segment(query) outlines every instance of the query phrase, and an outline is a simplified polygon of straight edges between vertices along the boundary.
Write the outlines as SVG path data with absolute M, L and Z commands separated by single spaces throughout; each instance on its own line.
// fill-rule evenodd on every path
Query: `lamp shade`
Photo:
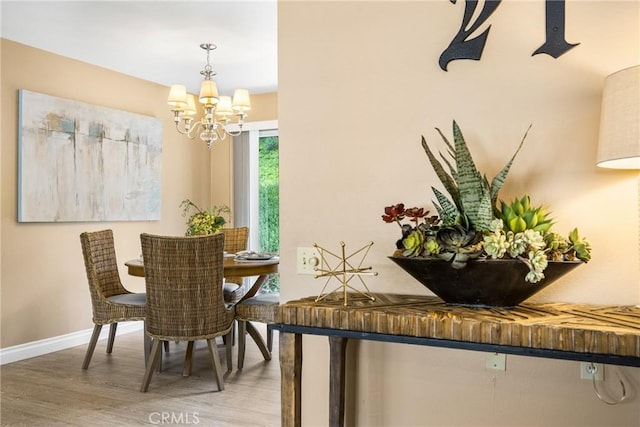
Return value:
M 188 106 L 184 107 L 183 114 L 188 116 L 192 116 L 196 114 L 196 108 L 195 99 L 194 95 L 188 93 L 187 98 L 187 105 Z
M 220 99 L 216 107 L 216 114 L 222 116 L 229 116 L 233 114 L 231 97 L 229 96 L 220 96 Z
M 203 104 L 215 104 L 219 101 L 217 86 L 215 82 L 211 80 L 202 80 L 201 87 L 199 97 L 199 102 Z
M 248 90 L 244 89 L 237 89 L 234 91 L 233 102 L 233 109 L 239 111 L 247 111 L 251 109 L 250 99 Z
M 183 107 L 187 105 L 187 100 L 186 87 L 183 85 L 172 85 L 170 88 L 170 92 L 168 98 L 168 104 L 175 107 Z
M 597 157 L 597 166 L 606 168 L 625 169 L 640 169 L 640 65 L 621 70 L 605 78 L 601 111 L 599 139 Z

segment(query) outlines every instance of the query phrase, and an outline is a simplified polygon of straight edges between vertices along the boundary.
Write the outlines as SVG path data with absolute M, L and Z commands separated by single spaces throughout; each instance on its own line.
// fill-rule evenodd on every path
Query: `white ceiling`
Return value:
M 167 86 L 178 83 L 185 84 L 190 92 L 197 93 L 202 79 L 199 73 L 206 63 L 206 52 L 198 46 L 205 41 L 219 46 L 211 55 L 212 68 L 217 72 L 215 79 L 221 94 L 232 94 L 233 89 L 239 87 L 247 88 L 252 94 L 277 91 L 277 4 L 275 0 L 250 1 L 189 0 L 169 1 L 12 1 L 0 0 L 1 29 L 1 37 L 67 57 L 79 60 Z M 52 71 L 42 70 L 43 78 Z

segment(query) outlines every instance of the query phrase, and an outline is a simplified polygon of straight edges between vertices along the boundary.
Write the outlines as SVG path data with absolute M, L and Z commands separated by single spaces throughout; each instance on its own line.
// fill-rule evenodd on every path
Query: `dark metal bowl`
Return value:
M 450 304 L 499 307 L 511 307 L 516 306 L 544 288 L 582 263 L 581 261 L 550 261 L 544 272 L 545 278 L 536 283 L 530 283 L 524 280 L 529 268 L 522 262 L 515 259 L 478 259 L 470 260 L 465 268 L 455 269 L 447 262 L 440 259 L 400 257 L 391 256 L 389 258 L 445 302 Z

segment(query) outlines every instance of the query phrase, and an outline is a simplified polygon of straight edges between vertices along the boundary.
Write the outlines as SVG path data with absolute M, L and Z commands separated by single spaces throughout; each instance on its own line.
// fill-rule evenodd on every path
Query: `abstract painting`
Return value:
M 162 121 L 152 117 L 84 103 L 20 89 L 19 94 L 18 165 L 18 222 L 140 221 L 160 219 L 161 197 L 162 140 Z

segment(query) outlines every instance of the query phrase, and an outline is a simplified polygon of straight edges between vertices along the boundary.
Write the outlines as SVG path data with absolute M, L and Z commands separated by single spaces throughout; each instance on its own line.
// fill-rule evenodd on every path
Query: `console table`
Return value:
M 371 340 L 561 359 L 640 367 L 640 309 L 636 306 L 607 306 L 559 303 L 524 303 L 514 308 L 488 308 L 447 305 L 437 297 L 427 296 L 387 294 L 373 294 L 375 301 L 350 295 L 348 307 L 339 299 L 325 299 L 317 303 L 314 296 L 280 305 L 276 324 L 270 326 L 280 332 L 281 396 L 281 408 L 282 426 L 301 426 L 302 335 L 306 334 L 328 336 L 330 349 L 330 370 L 329 423 L 332 427 L 342 426 L 344 421 L 345 366 L 346 346 L 349 339 Z

